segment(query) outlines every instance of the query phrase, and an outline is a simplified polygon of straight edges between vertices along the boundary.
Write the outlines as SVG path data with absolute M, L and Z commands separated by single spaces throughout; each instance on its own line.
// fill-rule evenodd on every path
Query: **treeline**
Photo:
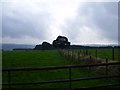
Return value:
M 51 44 L 47 43 L 43 43 L 42 45 L 36 45 L 35 48 L 16 48 L 12 50 L 56 50 L 60 48 L 55 47 Z M 120 46 L 113 46 L 115 47 L 111 46 L 99 46 L 101 47 L 93 46 L 89 46 L 75 45 L 69 45 L 71 46 L 64 48 L 67 49 L 107 49 L 116 48 L 120 48 Z

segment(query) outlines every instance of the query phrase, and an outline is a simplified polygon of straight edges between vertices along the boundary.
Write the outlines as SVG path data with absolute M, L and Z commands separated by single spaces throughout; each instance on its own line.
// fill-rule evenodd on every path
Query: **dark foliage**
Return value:
M 52 45 L 51 44 L 47 42 L 43 42 L 42 44 L 42 48 L 43 50 L 47 50 L 52 49 Z
M 61 48 L 62 49 L 70 46 L 70 42 L 68 42 L 68 39 L 66 37 L 62 36 L 58 36 L 56 40 L 53 41 L 53 46 L 59 48 Z

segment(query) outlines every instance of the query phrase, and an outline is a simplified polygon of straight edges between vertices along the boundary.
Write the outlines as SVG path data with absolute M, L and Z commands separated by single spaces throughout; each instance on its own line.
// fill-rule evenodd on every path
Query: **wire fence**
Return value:
M 120 49 L 120 48 L 116 48 L 112 47 L 114 48 L 92 48 L 94 49 L 90 48 L 76 49 L 69 49 L 69 51 L 78 52 L 83 55 L 87 55 L 97 57 L 95 58 L 100 58 L 104 59 L 108 58 L 107 59 L 115 61 L 119 61 L 120 59 L 120 57 L 118 53 L 119 53 Z
M 88 50 L 82 50 L 84 51 L 78 50 L 80 51 L 76 50 L 78 51 L 74 50 L 59 50 L 59 52 L 61 55 L 62 56 L 66 58 L 68 60 L 75 64 L 80 64 L 78 65 L 87 64 L 99 64 L 106 63 L 106 64 L 110 62 L 117 62 L 119 61 L 114 61 L 107 59 L 109 58 L 103 59 L 97 57 L 98 52 L 97 54 L 98 51 L 96 49 L 95 53 L 96 57 L 92 56 L 88 54 Z M 97 72 L 97 73 L 106 74 L 107 75 L 108 74 L 112 75 L 110 74 L 117 74 L 119 72 L 119 68 L 120 68 L 117 64 L 116 66 L 106 66 L 100 67 L 102 66 L 95 68 L 90 69 L 92 68 L 88 68 L 90 72 L 90 70 L 94 71 L 93 70 Z

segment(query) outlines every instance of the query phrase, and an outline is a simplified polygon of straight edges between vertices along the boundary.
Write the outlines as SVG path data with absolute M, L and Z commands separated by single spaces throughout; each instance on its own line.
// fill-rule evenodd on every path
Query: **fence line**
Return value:
M 92 49 L 88 48 L 85 48 L 81 49 L 76 49 L 80 51 L 77 51 L 84 55 L 89 55 L 90 56 L 91 55 L 97 58 L 99 57 L 99 58 L 102 58 L 100 57 L 99 56 L 100 54 L 99 55 L 100 52 L 99 51 L 103 48 L 96 48 L 94 49 L 90 48 Z M 113 47 L 111 48 L 107 48 L 105 49 L 110 49 L 111 51 L 110 52 L 111 58 L 107 57 L 106 58 L 113 60 L 115 60 L 115 57 L 119 57 L 115 55 L 115 53 L 116 49 L 120 49 L 120 48 L 117 48 Z M 92 55 L 92 51 L 90 51 L 91 49 L 94 50 L 93 53 L 95 55 Z M 75 48 L 73 51 L 74 53 Z M 103 49 L 105 50 L 104 47 Z M 103 59 L 104 59 L 104 58 L 103 57 Z
M 30 84 L 28 85 L 33 84 L 39 84 L 52 83 L 57 83 L 70 82 L 75 81 L 88 80 L 92 80 L 90 79 L 94 80 L 92 79 L 98 79 L 111 78 L 120 78 L 120 76 L 118 75 L 113 75 L 109 76 L 102 76 L 96 77 L 82 78 L 72 79 L 60 80 L 48 81 L 44 81 L 30 82 L 22 82 L 14 83 L 10 83 L 10 85 L 27 85 Z M 4 83 L 1 85 L 9 85 L 9 83 Z
M 120 62 L 115 62 L 111 63 L 107 63 L 106 65 L 106 63 L 92 64 L 78 65 L 73 65 L 59 66 L 53 66 L 45 67 L 41 67 L 27 68 L 3 68 L 2 71 L 28 71 L 31 70 L 29 71 L 34 70 L 41 70 L 54 69 L 61 69 L 65 68 L 63 69 L 68 68 L 74 68 L 85 67 L 89 67 L 100 66 L 113 65 L 119 65 L 120 63 Z
M 80 49 L 79 51 L 71 50 L 73 51 L 69 50 L 59 50 L 59 53 L 66 58 L 76 64 L 91 64 L 102 63 L 115 62 L 119 62 L 117 61 L 112 61 L 107 58 L 106 59 L 98 58 L 98 49 L 95 50 L 95 57 L 90 55 L 89 53 L 88 55 L 88 49 L 84 49 L 83 51 L 82 49 L 82 53 Z M 115 69 L 119 67 L 118 66 L 114 67 L 108 67 L 106 64 L 106 67 L 104 67 L 106 70 L 106 72 L 100 72 L 102 73 L 106 73 L 106 74 L 110 73 L 114 73 L 109 69 L 112 69 L 114 71 L 115 70 L 114 74 L 115 73 L 119 71 L 115 71 L 119 69 Z M 99 71 L 101 69 L 102 70 L 103 69 L 102 67 L 98 68 L 96 69 L 100 69 L 95 71 Z M 114 48 L 113 49 L 114 51 Z M 90 71 L 90 68 L 89 69 Z
M 73 65 L 59 66 L 54 66 L 44 67 L 30 68 L 10 68 L 2 69 L 3 72 L 7 72 L 6 71 L 8 72 L 9 83 L 4 83 L 0 84 L 1 85 L 9 85 L 9 90 L 11 90 L 11 85 L 25 85 L 34 84 L 38 84 L 53 83 L 58 83 L 65 82 L 69 82 L 69 90 L 71 90 L 72 89 L 71 82 L 75 81 L 88 80 L 98 79 L 111 78 L 120 78 L 120 76 L 118 75 L 117 75 L 107 76 L 109 75 L 105 76 L 95 77 L 83 78 L 71 79 L 71 73 L 72 75 L 71 70 L 71 68 L 75 68 L 86 67 L 91 67 L 100 66 L 104 66 L 108 65 L 106 66 L 111 65 L 120 65 L 120 62 L 117 62 L 113 63 L 109 63 L 95 64 L 80 65 Z M 24 71 L 39 70 L 48 70 L 49 69 L 69 69 L 69 79 L 65 80 L 59 80 L 51 81 L 47 81 L 33 82 L 25 82 L 11 83 L 11 73 L 9 72 L 16 71 Z M 113 84 L 107 85 L 103 85 L 104 88 L 104 86 L 109 86 L 120 85 L 120 83 L 115 83 Z M 98 86 L 99 87 L 103 87 L 102 86 Z M 93 87 L 94 86 L 91 87 L 92 89 Z M 98 87 L 96 86 L 94 87 Z

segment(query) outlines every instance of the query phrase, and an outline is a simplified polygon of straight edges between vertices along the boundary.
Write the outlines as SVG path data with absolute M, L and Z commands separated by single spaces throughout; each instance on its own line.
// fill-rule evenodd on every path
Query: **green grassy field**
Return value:
M 26 67 L 35 67 L 52 66 L 70 65 L 73 63 L 63 58 L 65 57 L 60 56 L 59 52 L 55 50 L 51 50 L 47 51 L 3 51 L 2 54 L 2 67 L 5 68 L 9 68 Z M 69 70 L 67 69 L 58 69 L 54 70 L 49 70 L 31 71 L 19 71 L 11 72 L 11 77 L 12 75 L 11 82 L 25 82 L 42 81 L 50 81 L 54 80 L 69 79 Z M 99 80 L 92 80 L 84 81 L 72 82 L 72 88 L 78 88 L 88 86 L 102 85 L 110 83 L 115 81 L 111 80 L 107 81 L 107 79 Z M 12 88 L 67 88 L 69 87 L 69 83 L 65 82 L 67 83 L 62 83 L 48 84 L 26 85 L 16 86 L 12 86 Z M 83 78 L 97 76 L 101 76 L 95 73 L 87 73 L 89 72 L 82 69 L 72 69 L 72 79 L 79 78 Z M 8 81 L 8 74 L 7 72 L 3 72 L 3 83 L 7 83 Z M 3 88 L 8 88 L 7 86 L 3 86 Z
M 97 50 L 97 57 L 100 58 L 111 60 L 113 60 L 113 53 L 112 49 L 80 49 L 82 50 L 74 50 L 78 52 L 79 51 L 82 53 L 86 53 L 87 51 L 89 56 L 90 55 L 96 57 L 96 50 Z M 120 61 L 120 54 L 119 56 L 120 49 L 114 49 L 114 61 Z
M 113 53 L 112 49 L 98 49 L 97 51 L 97 57 L 99 57 L 104 59 L 108 58 L 106 59 L 113 60 Z M 119 52 L 118 54 L 119 50 L 118 49 L 114 49 L 114 60 L 117 61 L 119 60 Z M 96 50 L 92 49 L 91 50 L 87 50 L 92 54 L 90 55 L 96 56 L 95 54 Z

